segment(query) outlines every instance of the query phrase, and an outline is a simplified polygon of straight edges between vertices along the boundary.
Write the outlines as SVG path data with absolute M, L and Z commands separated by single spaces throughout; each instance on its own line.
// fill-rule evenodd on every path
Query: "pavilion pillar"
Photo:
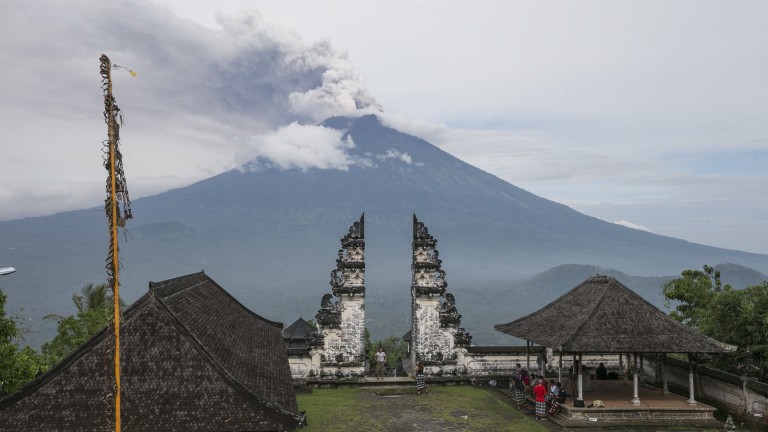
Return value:
M 619 353 L 619 370 L 618 372 L 619 378 L 623 378 L 625 376 L 624 372 L 623 359 L 623 353 Z
M 661 369 L 662 391 L 663 395 L 665 395 L 665 396 L 670 394 L 668 387 L 668 382 L 666 374 L 666 370 L 665 366 L 666 360 L 666 354 L 662 355 Z
M 530 341 L 527 340 L 526 343 L 526 370 L 529 374 L 531 372 L 530 363 Z
M 582 365 L 582 354 L 580 353 L 578 357 L 578 378 L 577 382 L 578 388 L 578 398 L 576 399 L 583 401 L 583 386 Z
M 631 369 L 632 365 L 632 354 L 628 353 L 626 353 L 625 356 L 625 361 L 627 365 L 627 369 L 628 371 Z M 628 375 L 627 373 L 627 379 L 629 376 Z
M 559 356 L 558 373 L 558 382 L 562 383 L 562 351 L 561 351 Z
M 689 365 L 689 397 L 688 401 L 687 401 L 689 405 L 696 405 L 697 403 L 695 399 L 694 378 L 694 372 L 692 355 L 690 354 L 688 355 Z
M 578 380 L 577 359 L 576 354 L 572 354 L 572 365 L 570 369 L 569 377 L 569 381 L 572 389 L 571 394 L 571 400 L 574 401 L 578 398 Z
M 540 376 L 543 378 L 545 375 L 545 367 L 544 367 L 546 356 L 546 349 L 543 345 L 541 348 L 541 353 L 540 372 Z
M 634 405 L 640 405 L 639 392 L 639 377 L 638 360 L 638 356 L 635 352 L 634 356 L 633 381 L 633 398 L 630 402 Z

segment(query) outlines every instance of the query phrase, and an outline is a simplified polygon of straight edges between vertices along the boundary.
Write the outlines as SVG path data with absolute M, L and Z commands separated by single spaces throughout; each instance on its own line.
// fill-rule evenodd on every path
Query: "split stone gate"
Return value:
M 474 378 L 510 376 L 521 358 L 520 353 L 510 347 L 470 347 L 471 334 L 460 326 L 462 316 L 458 312 L 453 295 L 447 291 L 446 272 L 442 270 L 436 240 L 414 213 L 413 220 L 411 306 L 411 326 L 406 338 L 409 342 L 409 358 L 405 360 L 406 369 L 420 360 L 425 366 L 425 373 L 433 380 L 466 380 Z M 349 229 L 348 233 L 342 238 L 335 269 L 330 274 L 332 293 L 323 295 L 320 309 L 316 315 L 316 328 L 307 332 L 302 349 L 288 349 L 292 375 L 295 381 L 305 383 L 330 382 L 355 382 L 364 380 L 367 353 L 364 345 L 365 322 L 365 222 L 364 214 Z

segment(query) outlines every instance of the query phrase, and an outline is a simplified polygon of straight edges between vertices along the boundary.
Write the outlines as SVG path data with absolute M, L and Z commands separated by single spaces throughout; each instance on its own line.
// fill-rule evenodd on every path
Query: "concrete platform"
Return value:
M 630 403 L 633 396 L 633 385 L 632 381 L 614 380 L 592 381 L 592 391 L 583 393 L 585 408 L 574 408 L 570 393 L 565 403 L 561 404 L 561 413 L 557 416 L 548 416 L 548 419 L 564 428 L 576 428 L 609 429 L 619 427 L 634 427 L 651 429 L 665 426 L 688 427 L 695 429 L 722 429 L 723 425 L 714 418 L 715 408 L 698 402 L 694 405 L 688 404 L 687 398 L 674 394 L 664 395 L 659 388 L 640 386 L 639 392 L 640 405 Z M 604 408 L 587 408 L 596 400 L 601 400 L 605 406 Z M 528 398 L 529 404 L 534 406 L 534 399 Z
M 415 385 L 415 379 L 411 377 L 383 377 L 379 379 L 375 377 L 366 376 L 362 384 L 366 386 L 391 385 L 406 384 Z

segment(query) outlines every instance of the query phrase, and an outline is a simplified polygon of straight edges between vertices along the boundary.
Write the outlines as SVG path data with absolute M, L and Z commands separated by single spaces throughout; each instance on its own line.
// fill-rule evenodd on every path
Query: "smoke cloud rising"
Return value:
M 218 31 L 181 18 L 158 4 L 143 0 L 112 2 L 86 0 L 74 2 L 9 0 L 0 3 L 0 45 L 3 82 L 0 86 L 0 116 L 3 120 L 2 159 L 0 163 L 0 191 L 0 220 L 100 204 L 104 173 L 100 163 L 100 146 L 106 132 L 98 71 L 99 56 L 105 52 L 113 62 L 138 71 L 136 79 L 119 69 L 113 72 L 114 90 L 126 123 L 121 134 L 130 188 L 136 197 L 192 182 L 236 166 L 245 154 L 273 162 L 278 167 L 345 169 L 353 161 L 344 155 L 345 145 L 326 131 L 304 128 L 331 116 L 376 112 L 381 110 L 345 53 L 335 49 L 327 40 L 305 43 L 297 34 L 266 22 L 257 11 L 217 15 Z M 313 139 L 302 147 L 294 140 L 277 146 L 275 139 L 302 136 Z M 38 155 L 36 160 L 29 160 L 30 153 Z

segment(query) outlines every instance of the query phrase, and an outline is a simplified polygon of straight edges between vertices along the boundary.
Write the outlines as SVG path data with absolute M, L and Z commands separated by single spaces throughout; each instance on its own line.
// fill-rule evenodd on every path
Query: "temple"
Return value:
M 593 277 L 538 311 L 509 323 L 496 325 L 496 330 L 526 340 L 526 346 L 472 346 L 472 336 L 462 326 L 456 297 L 450 292 L 435 238 L 414 213 L 412 242 L 410 327 L 403 339 L 409 344 L 409 353 L 402 366 L 408 376 L 420 362 L 429 383 L 451 383 L 506 382 L 520 369 L 533 375 L 563 382 L 573 405 L 562 405 L 562 413 L 556 420 L 563 426 L 593 426 L 594 419 L 610 425 L 643 423 L 650 408 L 656 425 L 714 425 L 713 408 L 694 399 L 694 355 L 728 351 L 733 348 L 709 339 L 678 323 L 614 279 L 604 276 Z M 294 384 L 327 384 L 366 383 L 366 354 L 364 346 L 365 310 L 364 216 L 342 238 L 335 269 L 331 273 L 332 292 L 323 296 L 314 329 L 301 318 L 284 332 Z M 594 383 L 584 368 L 601 364 L 615 372 L 615 383 L 607 379 Z M 688 354 L 688 370 L 671 370 L 675 359 L 665 357 L 667 353 Z M 670 395 L 667 389 L 669 380 L 688 386 L 689 398 Z M 599 412 L 585 406 L 585 392 L 591 392 L 590 398 L 605 404 Z M 662 384 L 663 392 L 645 388 L 641 383 Z M 388 382 L 409 381 L 393 375 Z M 629 377 L 633 380 L 631 388 L 624 380 Z

